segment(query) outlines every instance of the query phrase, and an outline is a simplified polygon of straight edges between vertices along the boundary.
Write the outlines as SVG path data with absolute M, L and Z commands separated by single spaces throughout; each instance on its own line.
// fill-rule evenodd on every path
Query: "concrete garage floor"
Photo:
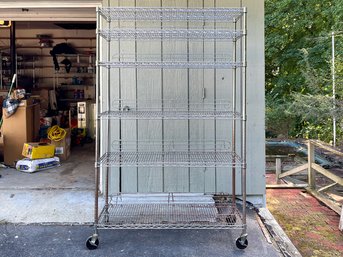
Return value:
M 68 223 L 89 223 L 93 221 L 94 197 L 94 144 L 87 144 L 82 147 L 80 146 L 73 148 L 72 154 L 68 160 L 61 162 L 61 166 L 57 168 L 41 171 L 34 173 L 23 173 L 11 168 L 0 168 L 0 173 L 2 176 L 0 179 L 0 201 L 2 207 L 0 213 L 0 222 L 21 223 L 39 223 L 46 222 L 53 223 L 57 222 Z
M 0 179 L 0 190 L 14 189 L 23 190 L 47 190 L 58 189 L 87 190 L 94 190 L 94 162 L 95 158 L 94 153 L 94 144 L 85 144 L 83 147 L 79 146 L 73 148 L 71 156 L 65 161 L 61 161 L 61 166 L 56 168 L 41 171 L 33 173 L 24 173 L 11 168 L 0 168 L 0 174 L 3 176 Z

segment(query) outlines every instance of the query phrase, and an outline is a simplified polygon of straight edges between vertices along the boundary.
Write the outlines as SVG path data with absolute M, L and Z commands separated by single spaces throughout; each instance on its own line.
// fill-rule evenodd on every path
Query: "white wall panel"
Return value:
M 176 107 L 187 109 L 188 99 L 188 69 L 165 69 L 163 72 L 163 99 L 175 99 L 177 102 Z M 189 191 L 189 175 L 188 168 L 164 168 L 164 178 L 165 190 L 169 192 L 185 192 Z M 188 142 L 188 121 L 184 120 L 180 121 L 175 120 L 165 120 L 163 134 L 165 141 Z M 163 49 L 163 60 L 173 60 L 174 58 L 180 61 L 187 61 L 187 41 L 169 40 L 164 40 L 162 45 Z M 162 7 L 187 7 L 187 0 L 162 0 Z M 163 27 L 169 26 L 180 27 L 187 27 L 187 22 L 164 22 Z M 176 52 L 178 56 L 174 56 Z
M 131 108 L 135 108 L 135 106 L 129 106 L 135 103 L 136 95 L 137 80 L 136 75 L 137 69 L 120 69 L 120 94 L 118 97 L 121 101 L 122 106 L 128 106 Z M 131 142 L 137 142 L 137 122 L 134 120 L 122 120 L 121 123 L 121 134 L 120 138 L 122 142 L 123 151 L 127 150 L 131 150 L 135 151 L 138 145 Z M 132 193 L 137 192 L 138 188 L 137 181 L 137 168 L 133 167 L 122 167 L 120 176 L 121 190 L 123 192 Z M 126 55 L 130 55 L 130 59 L 134 61 L 135 59 L 136 47 L 136 43 L 131 40 L 124 41 L 120 41 L 120 52 L 126 59 Z M 135 28 L 137 23 L 131 21 L 121 21 L 118 27 L 128 27 Z M 119 4 L 129 7 L 135 7 L 135 0 L 121 0 Z M 127 104 L 125 101 L 126 99 L 130 101 Z
M 151 106 L 158 110 L 162 110 L 162 97 L 163 87 L 162 82 L 163 78 L 162 71 L 158 69 L 137 69 L 137 96 L 138 108 Z M 162 151 L 162 143 L 163 125 L 161 120 L 140 120 L 138 123 L 138 139 L 140 149 L 144 149 L 144 145 L 148 142 L 153 142 L 155 151 Z M 163 168 L 139 168 L 138 175 L 138 190 L 141 192 L 159 192 L 164 191 L 163 182 L 164 173 L 163 172 Z M 155 41 L 145 40 L 137 42 L 137 52 L 138 60 L 142 61 L 153 56 L 154 60 L 161 60 L 162 56 L 162 44 L 160 40 Z M 136 1 L 136 7 L 159 7 L 161 0 L 150 0 L 148 1 Z M 154 22 L 137 22 L 137 28 L 142 27 L 161 28 L 161 21 L 156 21 Z

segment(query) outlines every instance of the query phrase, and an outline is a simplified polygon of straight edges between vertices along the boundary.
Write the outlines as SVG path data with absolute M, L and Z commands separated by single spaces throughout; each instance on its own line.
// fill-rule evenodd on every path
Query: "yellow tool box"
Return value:
M 22 155 L 30 159 L 38 159 L 49 158 L 54 157 L 55 153 L 55 146 L 53 145 L 48 144 L 44 143 L 25 143 L 23 147 Z

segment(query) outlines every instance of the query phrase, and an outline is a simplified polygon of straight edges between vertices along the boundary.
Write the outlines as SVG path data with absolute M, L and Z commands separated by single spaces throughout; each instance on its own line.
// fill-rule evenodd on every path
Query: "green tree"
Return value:
M 334 110 L 332 100 L 331 63 L 331 39 L 330 34 L 332 30 L 336 31 L 343 27 L 343 23 L 340 23 L 343 17 L 343 1 L 339 0 L 326 1 L 316 0 L 265 0 L 266 34 L 266 105 L 267 129 L 275 134 L 283 134 L 287 136 L 297 136 L 319 138 L 328 141 L 332 136 L 332 127 L 330 128 L 333 113 L 339 114 L 338 109 Z M 336 71 L 337 75 L 343 74 L 343 62 L 339 56 L 343 48 L 342 40 L 337 40 L 336 49 L 337 62 Z M 342 80 L 341 76 L 337 76 L 337 85 L 340 85 Z M 338 90 L 337 96 L 341 95 L 342 91 Z

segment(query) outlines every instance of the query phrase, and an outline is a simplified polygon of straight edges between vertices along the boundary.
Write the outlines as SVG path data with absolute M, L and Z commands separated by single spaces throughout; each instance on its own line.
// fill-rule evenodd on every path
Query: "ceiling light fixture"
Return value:
M 0 28 L 6 28 L 11 27 L 11 21 L 8 21 L 0 20 Z

